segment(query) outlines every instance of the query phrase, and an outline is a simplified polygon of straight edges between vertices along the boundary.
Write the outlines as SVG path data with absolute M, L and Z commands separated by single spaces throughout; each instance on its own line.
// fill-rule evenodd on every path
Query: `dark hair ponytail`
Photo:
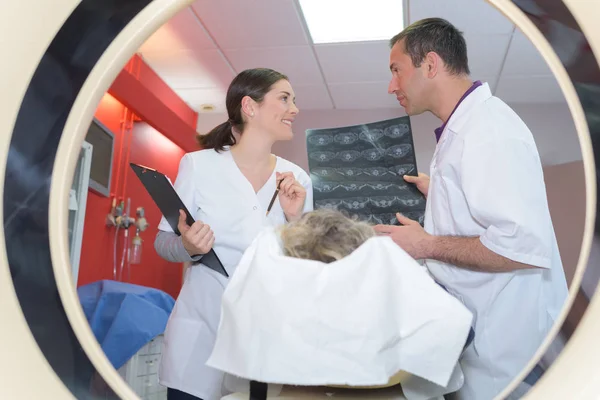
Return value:
M 222 123 L 214 128 L 208 133 L 204 135 L 197 135 L 197 141 L 202 149 L 214 149 L 218 152 L 223 151 L 225 146 L 231 146 L 236 144 L 236 140 L 234 135 L 233 135 L 231 122 L 229 120 L 223 123 Z
M 236 139 L 233 133 L 234 130 L 241 135 L 244 132 L 245 122 L 242 115 L 242 107 L 241 102 L 244 97 L 248 96 L 258 103 L 261 103 L 266 95 L 274 84 L 281 80 L 288 80 L 287 76 L 271 69 L 265 68 L 257 68 L 241 71 L 233 80 L 228 89 L 226 97 L 226 106 L 229 120 L 212 129 L 209 133 L 197 136 L 197 140 L 200 146 L 204 149 L 213 149 L 218 152 L 223 151 L 225 146 L 231 146 L 236 144 Z

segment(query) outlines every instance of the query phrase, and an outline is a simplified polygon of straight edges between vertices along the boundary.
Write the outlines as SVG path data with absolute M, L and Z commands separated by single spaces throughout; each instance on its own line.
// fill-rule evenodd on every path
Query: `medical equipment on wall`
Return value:
M 142 243 L 143 241 L 139 234 L 147 228 L 148 223 L 144 216 L 145 212 L 143 207 L 138 207 L 136 211 L 136 219 L 134 224 L 136 228 L 136 233 L 132 240 L 131 248 L 129 250 L 129 264 L 139 264 L 141 261 Z
M 130 217 L 131 198 L 127 198 L 127 201 L 121 200 L 118 204 L 115 197 L 111 211 L 107 216 L 106 221 L 107 226 L 116 226 L 113 247 L 113 279 L 121 282 L 125 271 L 129 282 L 131 277 L 130 264 L 139 264 L 141 261 L 142 245 L 143 240 L 140 235 L 149 225 L 145 217 L 145 211 L 143 207 L 136 208 L 136 217 Z M 118 252 L 119 232 L 123 230 L 123 238 L 120 262 L 118 262 Z M 129 230 L 130 227 L 135 227 L 135 233 L 130 244 Z

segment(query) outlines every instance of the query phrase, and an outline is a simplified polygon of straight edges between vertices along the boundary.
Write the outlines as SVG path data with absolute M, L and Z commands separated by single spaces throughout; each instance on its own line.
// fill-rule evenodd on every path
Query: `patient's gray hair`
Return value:
M 339 211 L 331 209 L 321 209 L 305 213 L 299 220 L 286 224 L 279 229 L 283 245 L 283 249 L 286 256 L 304 259 L 309 259 L 329 263 L 340 259 L 350 254 L 368 239 L 376 235 L 372 225 L 348 217 Z

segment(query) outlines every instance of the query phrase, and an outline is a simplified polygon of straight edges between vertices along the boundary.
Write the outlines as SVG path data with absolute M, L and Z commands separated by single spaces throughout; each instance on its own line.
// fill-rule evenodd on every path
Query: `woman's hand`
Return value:
M 200 221 L 196 221 L 192 226 L 189 226 L 186 221 L 186 213 L 181 209 L 178 224 L 178 229 L 181 234 L 183 245 L 190 256 L 202 255 L 208 253 L 211 249 L 215 240 L 213 232 L 210 228 L 210 226 Z
M 306 198 L 306 190 L 295 178 L 292 172 L 284 172 L 282 173 L 276 172 L 276 179 L 279 189 L 279 193 L 278 195 L 280 204 L 287 220 L 288 221 L 293 221 L 299 219 L 302 215 Z

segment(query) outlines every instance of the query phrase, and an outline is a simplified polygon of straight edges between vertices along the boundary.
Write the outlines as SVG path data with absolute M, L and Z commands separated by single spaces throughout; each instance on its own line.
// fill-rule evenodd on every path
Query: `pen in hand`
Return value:
M 282 183 L 283 179 L 281 179 L 278 184 L 273 196 L 269 204 L 266 212 L 266 216 L 268 216 L 271 209 L 279 192 L 281 183 Z

